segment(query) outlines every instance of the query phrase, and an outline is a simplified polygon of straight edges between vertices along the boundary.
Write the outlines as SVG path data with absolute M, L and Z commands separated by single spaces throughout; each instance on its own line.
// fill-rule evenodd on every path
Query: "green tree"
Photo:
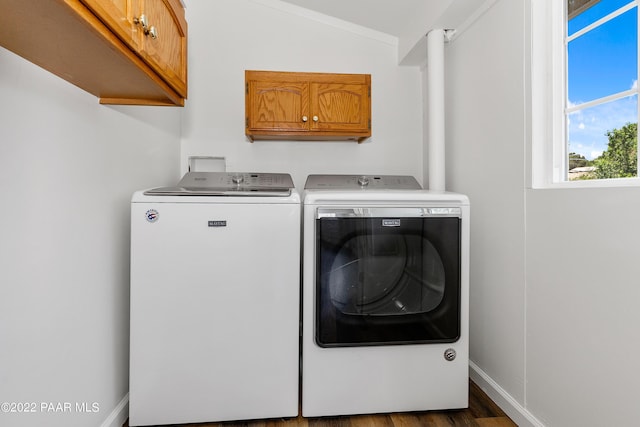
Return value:
M 600 179 L 635 177 L 637 176 L 637 123 L 628 123 L 620 129 L 614 129 L 606 133 L 609 140 L 607 149 L 601 156 L 594 160 L 594 165 L 596 169 L 593 174 L 593 178 Z

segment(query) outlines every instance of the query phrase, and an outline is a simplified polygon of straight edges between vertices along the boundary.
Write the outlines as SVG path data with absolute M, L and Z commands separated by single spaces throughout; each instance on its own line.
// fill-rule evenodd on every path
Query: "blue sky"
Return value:
M 571 41 L 568 47 L 568 105 L 572 106 L 637 87 L 638 65 L 638 48 L 637 44 L 638 18 L 637 6 L 611 21 Z M 597 106 L 577 111 L 569 116 L 569 151 L 579 153 L 590 159 L 597 157 L 607 148 L 606 132 L 638 121 L 638 96 L 631 96 Z M 603 0 L 568 22 L 568 31 L 570 35 L 621 7 L 629 3 L 629 0 Z

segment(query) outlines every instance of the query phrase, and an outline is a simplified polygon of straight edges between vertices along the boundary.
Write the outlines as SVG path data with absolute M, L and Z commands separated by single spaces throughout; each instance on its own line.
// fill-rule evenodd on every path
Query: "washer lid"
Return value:
M 369 189 L 374 190 L 421 190 L 422 188 L 415 178 L 411 176 L 379 175 L 309 175 L 305 185 L 305 190 L 365 190 Z
M 262 173 L 220 172 L 189 172 L 181 179 L 175 187 L 162 187 L 144 191 L 145 195 L 175 196 L 180 195 L 196 196 L 200 195 L 207 196 L 289 196 L 294 186 L 290 174 Z

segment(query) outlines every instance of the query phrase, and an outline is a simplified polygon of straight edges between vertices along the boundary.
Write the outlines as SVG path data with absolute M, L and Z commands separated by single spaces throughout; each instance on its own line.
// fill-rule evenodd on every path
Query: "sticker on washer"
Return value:
M 385 227 L 400 227 L 401 225 L 401 220 L 399 219 L 382 219 L 382 226 Z
M 148 222 L 152 223 L 156 222 L 159 218 L 159 214 L 157 210 L 153 209 L 148 209 L 150 210 L 146 211 L 145 215 Z
M 208 221 L 208 226 L 211 227 L 226 227 L 227 225 L 227 221 L 225 220 L 212 220 Z

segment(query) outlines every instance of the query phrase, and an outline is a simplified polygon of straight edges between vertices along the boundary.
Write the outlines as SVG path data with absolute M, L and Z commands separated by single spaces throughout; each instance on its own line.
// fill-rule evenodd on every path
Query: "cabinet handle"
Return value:
M 306 116 L 302 116 L 302 122 L 306 122 L 308 121 L 308 117 Z
M 157 39 L 158 37 L 158 35 L 157 30 L 155 26 L 151 26 L 147 32 L 145 33 L 149 35 L 150 35 L 152 39 Z
M 319 120 L 318 116 L 313 115 L 315 116 L 313 116 L 313 121 L 316 122 L 320 121 Z
M 133 21 L 136 25 L 140 24 L 144 31 L 146 35 L 148 31 L 148 24 L 146 16 L 142 14 L 138 17 L 134 17 Z

